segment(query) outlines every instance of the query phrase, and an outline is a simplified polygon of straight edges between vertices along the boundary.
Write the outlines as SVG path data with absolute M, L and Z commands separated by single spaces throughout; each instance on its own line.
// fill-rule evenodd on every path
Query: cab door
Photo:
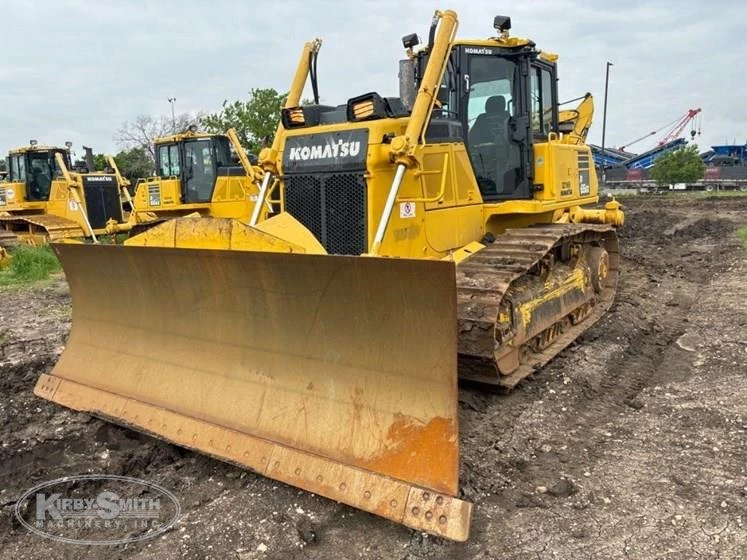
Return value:
M 186 141 L 184 145 L 184 188 L 183 197 L 186 203 L 208 202 L 212 199 L 217 173 L 217 168 L 212 143 L 209 138 Z

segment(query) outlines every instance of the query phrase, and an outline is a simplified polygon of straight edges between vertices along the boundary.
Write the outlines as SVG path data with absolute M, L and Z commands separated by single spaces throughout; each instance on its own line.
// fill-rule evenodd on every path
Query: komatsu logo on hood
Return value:
M 368 128 L 359 128 L 347 130 L 296 135 L 287 137 L 283 154 L 283 173 L 299 173 L 318 172 L 323 173 L 361 170 L 365 169 L 368 150 Z
M 294 161 L 304 161 L 337 158 L 355 157 L 359 155 L 361 147 L 361 141 L 347 141 L 339 140 L 335 142 L 322 145 L 316 145 L 297 147 L 293 147 L 289 149 L 289 160 Z

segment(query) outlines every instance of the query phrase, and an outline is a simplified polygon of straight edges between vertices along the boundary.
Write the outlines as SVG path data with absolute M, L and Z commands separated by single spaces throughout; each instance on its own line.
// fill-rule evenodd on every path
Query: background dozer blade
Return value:
M 200 451 L 246 466 L 265 475 L 417 528 L 460 541 L 467 538 L 472 505 L 454 497 L 458 490 L 457 362 L 455 271 L 451 262 L 234 251 L 118 246 L 79 246 L 54 244 L 73 293 L 73 325 L 66 348 L 51 374 L 41 376 L 35 394 L 77 410 L 89 411 Z

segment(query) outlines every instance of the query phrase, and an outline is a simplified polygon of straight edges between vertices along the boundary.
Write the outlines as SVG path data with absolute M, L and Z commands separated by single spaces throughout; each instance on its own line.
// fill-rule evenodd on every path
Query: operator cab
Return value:
M 158 176 L 164 179 L 180 179 L 182 202 L 186 204 L 211 202 L 217 178 L 220 175 L 232 175 L 236 169 L 232 155 L 230 141 L 225 135 L 200 135 L 191 131 L 182 135 L 175 135 L 156 145 L 156 163 Z
M 429 132 L 438 128 L 440 122 L 451 121 L 458 125 L 450 128 L 461 131 L 461 139 L 466 146 L 477 182 L 484 200 L 531 199 L 535 190 L 534 181 L 532 147 L 535 142 L 546 141 L 550 132 L 557 132 L 557 86 L 555 56 L 539 52 L 532 41 L 509 37 L 510 17 L 496 16 L 494 26 L 500 35 L 489 40 L 455 42 L 438 96 L 438 108 L 434 110 L 429 127 Z M 414 53 L 414 82 L 419 86 L 428 58 L 428 50 Z M 411 52 L 416 43 L 411 34 L 403 39 L 406 48 Z M 430 138 L 427 131 L 426 139 L 433 142 L 439 139 Z
M 61 176 L 62 172 L 58 167 L 55 157 L 57 153 L 61 154 L 67 166 L 70 166 L 70 155 L 68 150 L 57 148 L 38 147 L 33 140 L 30 147 L 11 152 L 8 158 L 8 181 L 15 183 L 25 183 L 25 200 L 35 202 L 45 202 L 49 200 L 53 180 Z

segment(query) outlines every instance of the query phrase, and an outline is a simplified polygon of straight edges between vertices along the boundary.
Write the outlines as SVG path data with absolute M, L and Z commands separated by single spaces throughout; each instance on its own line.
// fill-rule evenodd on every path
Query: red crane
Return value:
M 657 145 L 660 146 L 672 141 L 679 137 L 687 124 L 692 122 L 690 133 L 692 139 L 696 134 L 700 135 L 700 127 L 698 119 L 697 133 L 694 120 L 701 111 L 701 108 L 689 109 L 685 114 L 671 122 L 666 124 L 658 129 L 648 133 L 618 148 L 619 150 L 624 151 L 628 147 L 654 135 L 666 129 L 668 132 L 658 141 Z
M 661 139 L 658 144 L 660 146 L 669 142 L 679 137 L 686 126 L 701 112 L 701 108 L 690 109 L 685 115 L 681 117 L 671 129 L 668 134 Z M 695 124 L 693 121 L 690 133 L 692 139 L 696 136 Z M 701 132 L 698 126 L 698 134 Z

